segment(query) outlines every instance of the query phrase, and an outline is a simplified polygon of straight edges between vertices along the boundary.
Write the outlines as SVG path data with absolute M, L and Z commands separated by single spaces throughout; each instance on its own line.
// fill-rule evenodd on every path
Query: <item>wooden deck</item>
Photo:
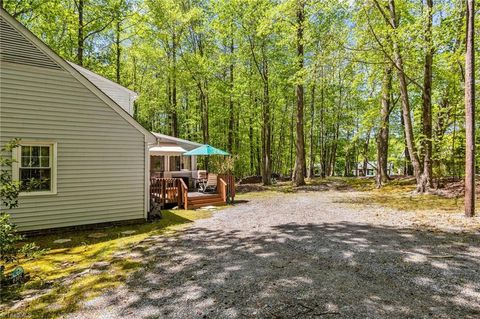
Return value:
M 223 199 L 220 195 L 216 193 L 206 194 L 198 192 L 189 192 L 188 197 L 188 209 L 195 209 L 207 206 L 218 206 L 225 205 L 227 201 Z
M 233 176 L 229 175 L 219 175 L 217 182 L 217 189 L 215 193 L 204 193 L 189 191 L 188 187 L 181 178 L 151 178 L 150 187 L 151 211 L 164 209 L 167 206 L 172 204 L 185 209 L 196 209 L 202 207 L 224 205 L 227 203 L 228 198 L 233 199 L 235 195 L 235 186 Z

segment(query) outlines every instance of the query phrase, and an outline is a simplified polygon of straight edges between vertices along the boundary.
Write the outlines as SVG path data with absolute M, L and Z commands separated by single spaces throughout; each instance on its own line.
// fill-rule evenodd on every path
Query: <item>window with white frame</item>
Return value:
M 170 163 L 169 167 L 170 171 L 180 171 L 181 167 L 181 156 L 170 156 L 169 160 L 170 162 Z
M 56 147 L 56 143 L 39 143 L 23 143 L 17 148 L 16 164 L 14 168 L 14 177 L 21 182 L 21 191 L 27 193 L 56 193 L 56 165 L 55 161 Z
M 182 156 L 182 169 L 187 170 L 191 170 L 192 167 L 191 162 L 191 158 L 193 157 L 189 156 Z
M 151 172 L 161 172 L 165 171 L 165 156 L 158 156 L 154 155 L 156 156 L 151 156 L 150 164 L 151 166 Z

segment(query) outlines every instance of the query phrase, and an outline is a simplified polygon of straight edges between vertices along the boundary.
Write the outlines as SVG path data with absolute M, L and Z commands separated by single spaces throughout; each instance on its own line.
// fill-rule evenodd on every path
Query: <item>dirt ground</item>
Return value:
M 416 213 L 384 208 L 376 205 L 354 203 L 358 193 L 348 190 L 319 192 L 301 192 L 293 194 L 262 194 L 246 197 L 243 202 L 215 213 L 212 218 L 197 221 L 189 228 L 172 237 L 158 236 L 150 237 L 136 245 L 129 254 L 133 253 L 145 264 L 123 286 L 94 299 L 83 302 L 79 310 L 68 318 L 332 318 L 480 318 L 480 221 L 478 217 L 467 222 L 460 214 L 436 214 L 419 217 Z

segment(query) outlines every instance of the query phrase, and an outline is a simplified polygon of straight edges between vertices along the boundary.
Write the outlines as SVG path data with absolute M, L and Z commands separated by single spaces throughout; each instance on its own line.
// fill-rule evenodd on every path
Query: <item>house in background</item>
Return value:
M 373 177 L 377 175 L 377 163 L 376 161 L 366 162 L 366 168 L 365 170 L 364 163 L 362 162 L 357 163 L 357 165 L 356 169 L 352 170 L 352 175 L 355 176 L 360 176 Z M 393 163 L 389 162 L 387 165 L 387 174 L 392 176 L 393 172 Z
M 193 181 L 200 178 L 200 175 L 205 171 L 199 171 L 197 168 L 197 160 L 196 156 L 184 156 L 183 154 L 202 145 L 198 143 L 154 132 L 153 134 L 157 137 L 157 145 L 149 148 L 150 158 L 150 173 L 151 177 L 171 178 L 182 178 L 190 188 L 194 188 Z
M 149 210 L 149 147 L 156 144 L 157 138 L 133 119 L 129 112 L 133 96 L 123 105 L 101 89 L 101 84 L 90 78 L 85 70 L 65 61 L 6 12 L 0 8 L 0 142 L 2 146 L 14 138 L 21 138 L 21 145 L 12 155 L 17 161 L 12 169 L 12 177 L 25 183 L 32 179 L 40 181 L 32 191 L 22 191 L 19 200 L 19 207 L 8 211 L 14 223 L 23 231 L 131 220 L 144 220 Z

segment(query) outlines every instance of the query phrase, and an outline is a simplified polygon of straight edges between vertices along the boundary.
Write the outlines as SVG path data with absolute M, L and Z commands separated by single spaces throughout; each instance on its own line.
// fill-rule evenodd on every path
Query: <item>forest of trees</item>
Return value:
M 418 191 L 423 192 L 431 188 L 435 178 L 446 176 L 462 177 L 465 171 L 465 58 L 467 38 L 467 4 L 472 0 L 366 0 L 360 1 L 320 0 L 3 0 L 4 8 L 64 58 L 90 69 L 139 93 L 135 115 L 137 120 L 150 130 L 213 145 L 235 154 L 235 176 L 262 175 L 263 183 L 270 184 L 272 172 L 292 177 L 298 186 L 312 174 L 349 176 L 353 174 L 359 162 L 366 169 L 368 162 L 376 167 L 378 186 L 387 181 L 387 166 L 393 163 L 393 173 L 415 176 Z

